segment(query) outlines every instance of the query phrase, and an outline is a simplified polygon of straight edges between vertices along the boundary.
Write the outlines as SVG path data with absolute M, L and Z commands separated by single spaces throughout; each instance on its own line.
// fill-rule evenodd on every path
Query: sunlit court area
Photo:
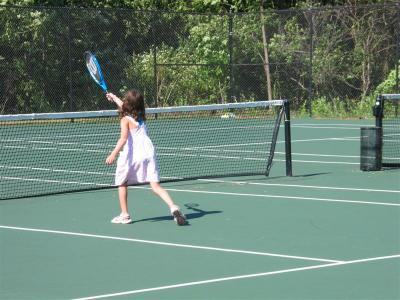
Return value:
M 110 4 L 106 1 L 69 2 L 1 3 L 0 8 L 0 218 L 0 299 L 291 299 L 400 299 L 400 30 L 400 7 L 397 2 L 308 1 L 198 1 L 132 1 Z

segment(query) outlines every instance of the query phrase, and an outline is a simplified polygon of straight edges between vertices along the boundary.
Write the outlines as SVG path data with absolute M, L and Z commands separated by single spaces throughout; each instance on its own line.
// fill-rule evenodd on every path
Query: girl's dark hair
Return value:
M 146 120 L 144 99 L 142 95 L 136 90 L 129 90 L 125 95 L 123 99 L 123 104 L 119 111 L 119 114 L 121 118 L 125 116 L 131 116 L 137 121 L 144 121 Z

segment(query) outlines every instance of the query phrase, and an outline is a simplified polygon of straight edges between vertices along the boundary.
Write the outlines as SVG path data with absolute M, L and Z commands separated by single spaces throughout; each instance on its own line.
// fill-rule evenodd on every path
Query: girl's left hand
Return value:
M 111 165 L 115 160 L 115 156 L 112 154 L 111 154 L 107 157 L 106 162 L 106 164 Z

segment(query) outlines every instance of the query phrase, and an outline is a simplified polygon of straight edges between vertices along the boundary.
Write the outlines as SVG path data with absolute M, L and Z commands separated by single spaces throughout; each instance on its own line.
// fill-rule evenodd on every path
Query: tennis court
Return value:
M 100 190 L 0 201 L 1 277 L 0 299 L 296 299 L 400 299 L 400 170 L 396 169 L 374 172 L 359 172 L 360 127 L 373 125 L 373 120 L 323 120 L 305 119 L 292 121 L 293 177 L 285 177 L 283 129 L 279 134 L 273 166 L 269 178 L 262 175 L 218 178 L 167 183 L 163 185 L 186 214 L 190 225 L 181 227 L 176 226 L 163 203 L 144 186 L 130 187 L 129 203 L 134 222 L 130 225 L 112 225 L 110 221 L 119 211 L 116 189 Z

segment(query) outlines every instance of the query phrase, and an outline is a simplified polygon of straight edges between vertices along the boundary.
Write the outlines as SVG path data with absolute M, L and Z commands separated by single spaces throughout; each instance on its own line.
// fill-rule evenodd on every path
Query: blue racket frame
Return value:
M 99 63 L 95 55 L 89 51 L 84 52 L 85 58 L 86 66 L 91 77 L 101 88 L 106 94 L 108 90 L 108 89 Z M 88 57 L 90 61 L 88 62 Z

